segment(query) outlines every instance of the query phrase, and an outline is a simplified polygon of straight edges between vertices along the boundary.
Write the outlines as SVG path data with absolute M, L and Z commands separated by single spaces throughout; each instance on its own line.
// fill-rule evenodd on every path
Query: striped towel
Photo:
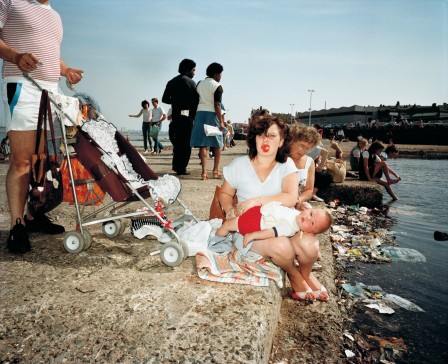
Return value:
M 273 280 L 279 288 L 283 288 L 283 282 L 280 268 L 269 260 L 262 258 L 249 257 L 242 254 L 238 249 L 234 248 L 232 251 L 224 254 L 219 254 L 208 251 L 198 252 L 196 256 L 196 260 L 199 277 L 203 279 L 217 282 L 228 283 L 246 284 L 256 286 L 269 286 L 269 279 Z

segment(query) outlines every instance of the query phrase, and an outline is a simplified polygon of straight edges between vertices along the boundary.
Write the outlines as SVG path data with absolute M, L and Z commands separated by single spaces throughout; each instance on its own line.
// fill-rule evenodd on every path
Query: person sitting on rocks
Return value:
M 299 231 L 314 234 L 324 233 L 330 226 L 332 221 L 331 214 L 325 209 L 305 209 L 301 211 L 283 206 L 280 202 L 272 202 L 265 205 L 255 206 L 249 209 L 241 215 L 225 221 L 222 225 L 216 232 L 216 236 L 226 236 L 231 232 L 238 232 L 244 236 L 243 243 L 244 248 L 250 241 L 272 238 L 279 236 L 292 236 Z
M 366 150 L 368 143 L 367 139 L 363 138 L 359 138 L 357 144 L 350 152 L 350 161 L 351 171 L 356 172 L 358 172 L 359 167 L 359 163 L 361 156 L 362 153 Z
M 359 176 L 360 180 L 369 181 L 374 181 L 384 186 L 386 190 L 393 200 L 398 200 L 398 198 L 394 191 L 392 190 L 391 185 L 399 182 L 401 178 L 393 172 L 396 179 L 392 179 L 390 169 L 386 161 L 382 161 L 380 157 L 381 152 L 385 149 L 384 145 L 378 141 L 374 141 L 368 149 L 369 150 L 363 152 L 359 165 Z M 382 179 L 383 173 L 386 179 Z
M 282 119 L 268 115 L 262 116 L 256 114 L 252 118 L 249 124 L 246 141 L 248 146 L 248 155 L 235 158 L 230 165 L 224 167 L 224 181 L 219 194 L 219 200 L 227 220 L 242 215 L 245 211 L 255 206 L 264 205 L 277 200 L 287 207 L 294 207 L 298 199 L 298 182 L 297 169 L 293 161 L 288 157 L 291 137 L 288 125 Z M 239 233 L 234 233 L 233 242 L 240 251 L 244 249 L 243 254 L 249 254 L 257 259 L 269 259 L 276 265 L 286 272 L 294 292 L 291 296 L 293 299 L 312 301 L 316 300 L 329 301 L 329 295 L 327 290 L 312 273 L 312 268 L 318 256 L 319 250 L 319 241 L 314 234 L 302 233 L 297 233 L 292 237 L 276 237 L 254 241 L 248 244 L 246 248 L 240 247 L 238 242 L 243 239 Z M 236 194 L 238 201 L 238 208 L 233 207 L 233 199 Z M 307 145 L 305 150 L 314 145 Z M 300 266 L 295 264 L 296 259 Z

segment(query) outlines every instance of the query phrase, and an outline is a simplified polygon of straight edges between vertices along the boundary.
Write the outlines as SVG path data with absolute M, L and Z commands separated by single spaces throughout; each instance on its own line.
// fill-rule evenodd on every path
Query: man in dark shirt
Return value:
M 162 103 L 171 104 L 172 110 L 172 120 L 174 136 L 173 154 L 172 169 L 179 175 L 188 175 L 187 167 L 191 155 L 190 138 L 199 98 L 196 88 L 196 84 L 192 79 L 194 76 L 196 63 L 189 59 L 183 59 L 179 65 L 179 75 L 170 80 L 167 84 L 162 99 Z

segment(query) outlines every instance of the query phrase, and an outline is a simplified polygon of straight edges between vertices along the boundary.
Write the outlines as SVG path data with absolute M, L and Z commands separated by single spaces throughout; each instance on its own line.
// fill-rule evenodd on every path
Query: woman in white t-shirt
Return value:
M 247 137 L 248 155 L 237 158 L 228 166 L 223 169 L 224 181 L 219 197 L 220 203 L 228 218 L 239 216 L 250 208 L 277 201 L 287 207 L 293 208 L 297 202 L 298 194 L 298 182 L 297 169 L 293 161 L 288 157 L 289 151 L 290 132 L 286 123 L 280 118 L 269 116 L 263 116 L 252 120 L 249 125 Z M 328 295 L 325 295 L 323 286 L 315 279 L 309 279 L 312 267 L 317 258 L 318 252 L 318 240 L 313 234 L 305 234 L 301 238 L 298 233 L 291 238 L 283 237 L 277 237 L 269 239 L 254 241 L 247 246 L 251 253 L 269 259 L 275 264 L 287 272 L 294 294 L 294 298 L 302 300 L 328 299 Z M 238 205 L 233 208 L 233 197 L 236 193 L 238 200 Z M 294 262 L 297 257 L 299 268 Z

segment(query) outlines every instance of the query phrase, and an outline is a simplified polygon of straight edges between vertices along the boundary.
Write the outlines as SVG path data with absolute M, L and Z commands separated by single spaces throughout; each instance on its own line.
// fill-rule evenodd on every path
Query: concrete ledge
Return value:
M 337 199 L 349 205 L 355 205 L 357 204 L 371 208 L 380 206 L 382 204 L 383 192 L 383 187 L 374 182 L 361 181 L 347 178 L 343 183 L 333 183 L 326 191 L 318 194 L 327 202 Z

